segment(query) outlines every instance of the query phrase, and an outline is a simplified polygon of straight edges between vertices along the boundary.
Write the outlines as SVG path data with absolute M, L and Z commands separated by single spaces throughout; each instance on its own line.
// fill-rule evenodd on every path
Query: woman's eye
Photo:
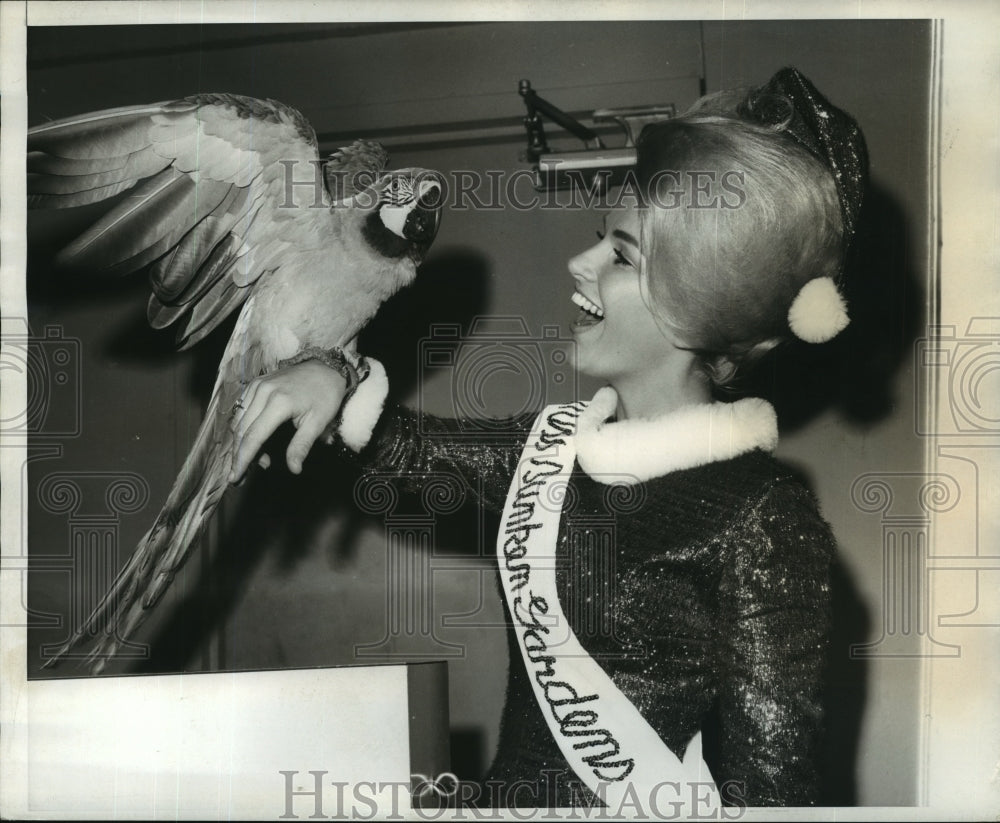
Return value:
M 632 266 L 633 265 L 629 259 L 625 257 L 621 251 L 617 248 L 613 248 L 613 251 L 616 265 Z M 602 241 L 606 236 L 602 231 L 597 231 L 596 234 L 597 238 Z
M 615 260 L 615 264 L 618 265 L 632 266 L 632 263 L 621 253 L 619 249 L 615 248 L 614 250 Z

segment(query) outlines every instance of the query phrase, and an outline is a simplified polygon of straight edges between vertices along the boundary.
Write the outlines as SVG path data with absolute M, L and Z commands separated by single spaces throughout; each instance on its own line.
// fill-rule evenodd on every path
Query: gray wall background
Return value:
M 805 472 L 842 549 L 837 576 L 837 633 L 831 654 L 829 803 L 903 806 L 915 802 L 918 659 L 884 653 L 917 653 L 919 632 L 892 632 L 883 585 L 883 522 L 851 501 L 852 483 L 866 472 L 920 472 L 924 446 L 913 430 L 919 378 L 912 368 L 911 346 L 926 324 L 928 25 L 922 21 L 774 21 L 711 23 L 667 22 L 394 26 L 206 26 L 34 29 L 29 32 L 29 117 L 32 124 L 85 111 L 216 90 L 276 98 L 300 108 L 315 126 L 325 152 L 350 135 L 378 136 L 392 149 L 394 167 L 516 171 L 526 168 L 517 81 L 524 76 L 551 102 L 584 118 L 596 108 L 663 103 L 686 107 L 701 91 L 762 82 L 783 65 L 795 65 L 863 124 L 870 150 L 873 191 L 861 239 L 862 263 L 852 295 L 855 323 L 842 339 L 816 353 L 793 347 L 762 377 L 762 390 L 791 386 L 776 395 L 784 435 L 779 453 Z M 456 772 L 475 778 L 488 764 L 495 745 L 507 652 L 490 560 L 489 518 L 469 508 L 450 514 L 413 500 L 365 516 L 354 502 L 355 473 L 326 454 L 316 454 L 298 479 L 279 467 L 256 476 L 226 502 L 220 518 L 137 640 L 152 644 L 153 656 L 114 670 L 162 671 L 329 665 L 442 655 L 450 659 L 452 746 Z M 34 573 L 29 584 L 29 673 L 38 674 L 42 645 L 62 640 L 66 630 L 53 625 L 81 572 L 65 570 L 73 529 L 103 516 L 123 562 L 161 504 L 200 421 L 225 336 L 208 341 L 201 352 L 175 355 L 169 337 L 144 326 L 145 279 L 101 284 L 71 283 L 50 270 L 51 255 L 101 210 L 89 207 L 70 213 L 32 215 L 29 224 L 29 321 L 36 336 L 47 328 L 78 344 L 77 396 L 43 386 L 75 426 L 56 426 L 54 412 L 35 438 L 26 483 L 30 552 L 53 569 Z M 450 210 L 415 289 L 386 307 L 365 338 L 365 350 L 385 361 L 397 400 L 439 414 L 478 402 L 471 389 L 480 388 L 484 411 L 497 415 L 592 392 L 596 386 L 560 371 L 550 358 L 566 345 L 570 317 L 568 257 L 591 242 L 600 217 L 577 210 Z M 476 317 L 516 318 L 527 332 L 523 339 L 495 338 L 459 354 L 484 363 L 513 351 L 541 356 L 547 380 L 533 385 L 524 373 L 489 371 L 470 384 L 459 367 L 429 367 L 426 352 L 455 327 L 468 336 Z M 148 503 L 112 510 L 102 492 L 110 477 L 133 475 L 148 489 Z M 427 552 L 403 552 L 411 583 L 400 586 L 386 541 L 389 528 L 432 542 Z M 54 474 L 69 474 L 85 492 L 75 510 L 57 511 L 41 488 Z M 577 145 L 551 126 L 554 147 Z M 853 658 L 851 644 L 877 644 Z

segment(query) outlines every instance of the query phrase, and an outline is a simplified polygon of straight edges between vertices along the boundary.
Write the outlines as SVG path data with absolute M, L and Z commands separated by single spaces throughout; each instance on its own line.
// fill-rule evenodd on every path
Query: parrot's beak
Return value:
M 440 223 L 444 197 L 444 183 L 436 173 L 426 173 L 421 176 L 417 203 L 406 218 L 403 229 L 403 236 L 416 246 L 421 255 L 429 248 L 436 236 Z

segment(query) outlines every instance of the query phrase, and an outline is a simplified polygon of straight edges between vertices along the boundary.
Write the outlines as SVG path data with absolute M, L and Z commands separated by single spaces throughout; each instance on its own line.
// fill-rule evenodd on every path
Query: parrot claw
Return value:
M 345 357 L 342 373 L 347 382 L 345 399 L 353 395 L 361 381 L 358 370 L 353 363 Z
M 317 347 L 309 347 L 302 350 L 293 357 L 281 361 L 276 365 L 279 369 L 298 364 L 306 360 L 316 360 L 337 371 L 345 378 L 347 385 L 345 399 L 353 393 L 361 381 L 356 361 L 361 359 L 355 354 L 350 354 L 338 346 L 328 350 Z

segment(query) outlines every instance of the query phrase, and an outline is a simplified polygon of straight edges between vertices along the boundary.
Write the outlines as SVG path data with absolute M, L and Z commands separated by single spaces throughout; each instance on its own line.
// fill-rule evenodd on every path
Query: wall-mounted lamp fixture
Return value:
M 537 95 L 528 80 L 520 80 L 519 92 L 524 100 L 527 112 L 524 121 L 529 143 L 524 157 L 534 165 L 536 190 L 543 191 L 577 188 L 599 195 L 622 181 L 628 171 L 636 162 L 635 141 L 644 126 L 649 123 L 673 117 L 676 111 L 674 104 L 594 110 L 592 117 L 593 123 L 617 122 L 625 132 L 625 144 L 617 148 L 608 148 L 596 133 L 571 116 Z M 589 147 L 578 151 L 552 151 L 548 145 L 541 117 L 542 114 L 584 142 Z

